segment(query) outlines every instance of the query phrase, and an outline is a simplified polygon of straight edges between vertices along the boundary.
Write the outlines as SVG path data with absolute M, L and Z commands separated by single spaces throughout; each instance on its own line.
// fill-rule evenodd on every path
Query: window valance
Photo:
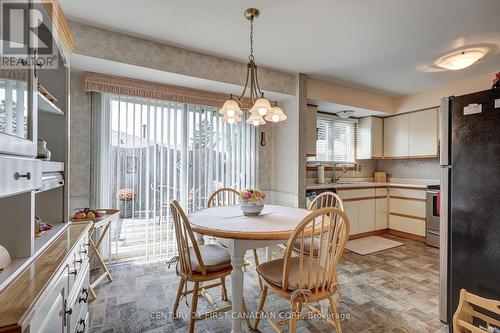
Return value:
M 101 92 L 121 95 L 125 95 L 146 98 L 165 100 L 175 102 L 200 105 L 216 107 L 220 108 L 230 95 L 225 94 L 171 85 L 109 75 L 90 72 L 86 72 L 84 77 L 85 91 L 90 92 Z

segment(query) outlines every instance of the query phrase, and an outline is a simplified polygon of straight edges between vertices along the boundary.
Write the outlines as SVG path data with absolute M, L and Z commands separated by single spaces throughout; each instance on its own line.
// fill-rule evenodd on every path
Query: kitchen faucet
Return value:
M 342 165 L 342 169 L 343 173 L 346 173 L 346 164 L 343 162 L 335 162 L 333 166 L 332 181 L 333 183 L 337 183 L 339 181 L 340 177 L 340 176 L 337 177 L 335 168 L 336 168 L 337 165 Z

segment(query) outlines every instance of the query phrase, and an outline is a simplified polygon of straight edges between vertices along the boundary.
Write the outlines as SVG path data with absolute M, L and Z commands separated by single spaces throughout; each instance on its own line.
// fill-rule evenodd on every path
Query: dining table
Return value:
M 204 243 L 203 236 L 215 237 L 220 243 L 226 246 L 231 256 L 232 271 L 231 276 L 232 308 L 232 333 L 238 333 L 243 332 L 243 301 L 244 273 L 243 268 L 246 251 L 259 248 L 266 248 L 266 256 L 269 261 L 272 256 L 272 246 L 286 243 L 289 237 L 298 224 L 311 212 L 305 209 L 275 205 L 266 205 L 259 216 L 245 216 L 238 205 L 233 206 L 222 206 L 204 209 L 187 215 L 193 231 L 198 234 L 197 241 L 200 245 Z

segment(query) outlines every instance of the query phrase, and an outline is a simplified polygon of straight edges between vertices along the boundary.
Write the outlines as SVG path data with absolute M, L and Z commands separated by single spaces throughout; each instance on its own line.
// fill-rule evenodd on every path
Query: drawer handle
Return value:
M 21 174 L 18 172 L 17 171 L 14 175 L 15 180 L 19 180 L 21 178 L 27 178 L 25 179 L 30 180 L 31 178 L 31 174 L 32 173 L 28 172 L 25 174 Z
M 85 249 L 80 252 L 85 255 L 89 252 Z
M 74 270 L 68 273 L 71 275 L 75 275 L 76 276 L 78 272 L 77 273 L 77 269 Z
M 81 259 L 77 260 L 75 260 L 75 264 L 76 263 L 82 264 L 83 262 L 83 260 Z
M 80 319 L 79 322 L 80 325 L 84 325 L 83 326 L 82 330 L 77 330 L 77 333 L 84 333 L 86 329 L 86 323 L 84 319 Z
M 80 303 L 82 302 L 87 303 L 89 295 L 87 289 L 85 288 L 82 289 L 82 294 L 86 295 L 84 296 L 86 297 L 79 297 L 79 298 L 78 302 Z
M 70 310 L 65 311 L 65 314 L 70 315 L 72 315 L 72 308 L 68 309 Z

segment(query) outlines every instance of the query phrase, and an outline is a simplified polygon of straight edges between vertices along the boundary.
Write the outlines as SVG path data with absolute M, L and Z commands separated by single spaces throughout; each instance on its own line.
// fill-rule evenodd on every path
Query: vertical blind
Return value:
M 220 187 L 231 187 L 239 190 L 258 185 L 256 146 L 256 129 L 243 121 L 232 126 L 224 122 L 217 108 L 181 103 L 106 94 L 108 102 L 101 104 L 108 107 L 109 121 L 108 131 L 109 143 L 107 158 L 101 158 L 103 165 L 99 169 L 108 170 L 108 202 L 111 206 L 121 210 L 121 217 L 113 230 L 112 255 L 119 261 L 127 260 L 146 261 L 167 259 L 176 254 L 174 232 L 170 218 L 169 203 L 172 199 L 177 199 L 188 213 L 204 208 L 211 193 Z
M 337 117 L 322 114 L 318 114 L 317 119 L 317 132 L 316 155 L 313 159 L 314 161 L 343 162 L 355 163 L 356 137 L 356 123 L 350 120 L 344 120 Z
M 0 78 L 0 132 L 17 136 L 23 138 L 28 138 L 28 130 L 27 126 L 28 122 L 27 97 L 27 83 L 23 81 L 19 81 Z

